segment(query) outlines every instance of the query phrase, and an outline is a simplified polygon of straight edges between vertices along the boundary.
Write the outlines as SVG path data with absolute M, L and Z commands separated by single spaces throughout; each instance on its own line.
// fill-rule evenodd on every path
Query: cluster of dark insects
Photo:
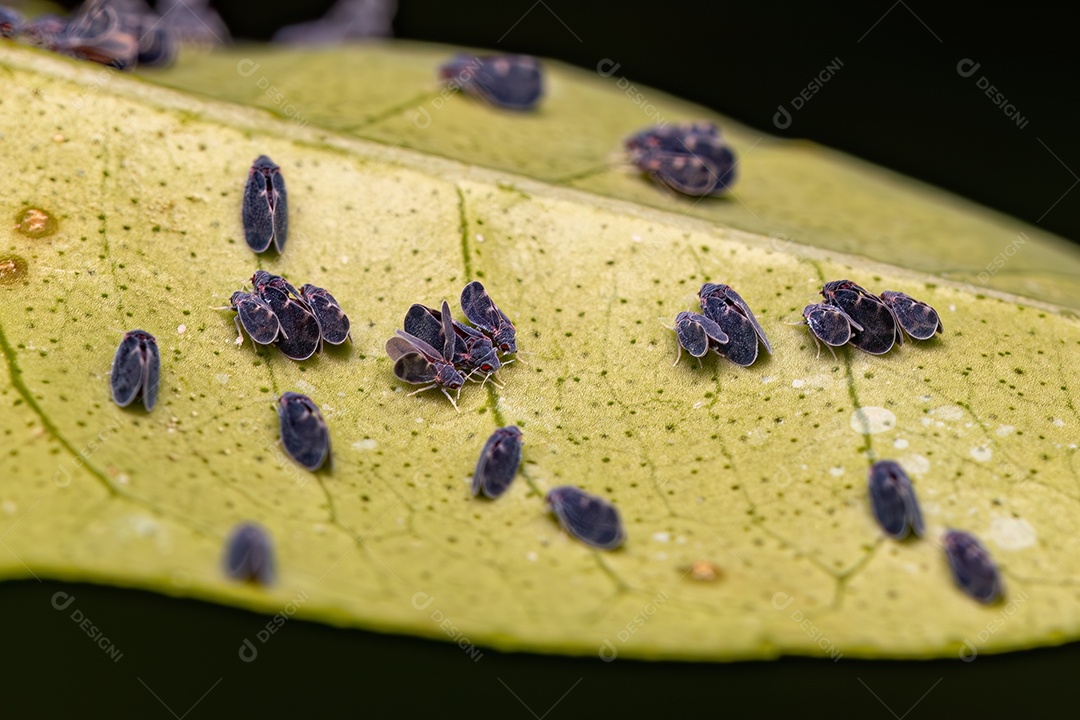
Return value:
M 457 54 L 439 68 L 439 76 L 450 88 L 459 89 L 496 107 L 512 110 L 525 111 L 534 109 L 543 95 L 543 81 L 540 65 L 535 58 L 525 55 L 507 55 L 481 56 L 463 52 Z
M 134 3 L 112 4 L 104 0 L 91 0 L 84 3 L 73 16 L 67 18 L 48 14 L 25 20 L 18 11 L 0 5 L 0 37 L 16 40 L 71 57 L 95 62 L 119 69 L 130 69 L 136 66 L 162 66 L 171 64 L 176 54 L 175 43 L 162 19 L 149 11 L 141 12 Z
M 483 374 L 485 381 L 497 372 L 506 361 L 500 360 L 499 353 L 512 354 L 517 352 L 516 331 L 511 321 L 492 300 L 480 282 L 474 281 L 466 285 L 459 298 L 464 315 L 476 327 L 471 327 L 452 319 L 448 303 L 444 300 L 439 311 L 417 303 L 411 306 L 404 319 L 404 330 L 400 330 L 386 342 L 386 350 L 394 364 L 394 375 L 402 381 L 416 385 L 425 385 L 409 395 L 438 387 L 457 409 L 456 396 L 451 396 L 449 390 L 456 390 L 458 395 L 467 378 L 479 373 Z
M 899 464 L 890 460 L 880 460 L 872 465 L 869 472 L 869 495 L 873 512 L 879 524 L 887 535 L 896 540 L 902 540 L 912 534 L 919 538 L 924 537 L 925 529 L 921 511 L 911 480 Z M 942 544 L 955 582 L 966 594 L 989 605 L 999 599 L 1003 592 L 1003 584 L 998 570 L 985 547 L 972 535 L 966 531 L 950 529 L 943 535 Z
M 733 184 L 736 178 L 736 160 L 732 150 L 721 137 L 719 129 L 712 123 L 701 122 L 648 127 L 624 140 L 624 146 L 632 163 L 656 182 L 680 193 L 695 197 L 703 197 L 721 194 Z
M 734 363 L 746 367 L 752 365 L 758 357 L 759 343 L 771 355 L 772 349 L 762 327 L 742 297 L 727 284 L 704 283 L 698 295 L 703 314 L 683 311 L 677 315 L 674 328 L 679 344 L 678 364 L 682 349 L 686 349 L 691 355 L 699 359 L 707 354 L 710 349 Z
M 932 307 L 901 292 L 885 291 L 876 296 L 850 280 L 827 282 L 820 291 L 826 302 L 807 305 L 803 311 L 805 321 L 815 339 L 826 344 L 831 349 L 849 343 L 867 353 L 878 355 L 887 353 L 895 345 L 903 345 L 905 332 L 914 340 L 927 340 L 944 330 L 939 315 Z
M 273 344 L 288 358 L 299 361 L 305 360 L 321 350 L 324 343 L 339 345 L 350 339 L 350 321 L 335 298 L 325 289 L 306 283 L 298 291 L 284 278 L 259 269 L 251 277 L 253 292 L 237 291 L 232 294 L 229 307 L 237 313 L 234 319 L 238 331 L 237 346 L 243 343 L 243 328 L 255 343 L 261 345 Z

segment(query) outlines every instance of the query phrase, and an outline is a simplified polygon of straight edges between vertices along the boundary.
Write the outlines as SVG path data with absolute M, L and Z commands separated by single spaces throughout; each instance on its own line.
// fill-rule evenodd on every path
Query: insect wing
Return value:
M 269 304 L 262 298 L 248 293 L 236 292 L 231 301 L 238 314 L 239 319 L 243 327 L 255 343 L 266 345 L 273 343 L 278 337 L 281 332 L 280 321 Z
M 471 79 L 464 83 L 465 89 L 474 92 L 492 105 L 506 109 L 523 111 L 533 109 L 543 95 L 543 83 L 541 70 L 538 62 L 533 57 L 517 55 L 499 55 L 480 59 L 481 63 Z
M 505 353 L 513 353 L 517 352 L 516 343 L 516 331 L 510 320 L 493 302 L 482 284 L 476 280 L 466 285 L 461 294 L 460 301 L 463 313 L 471 322 L 491 336 L 494 343 Z
M 887 535 L 901 541 L 911 532 L 920 537 L 924 535 L 924 526 L 921 512 L 911 481 L 900 465 L 893 461 L 884 460 L 874 463 L 869 472 L 869 493 L 874 514 Z
M 142 341 L 144 350 L 146 366 L 142 392 L 144 408 L 148 411 L 152 410 L 156 402 L 160 380 L 160 354 L 155 338 L 147 333 L 143 333 Z
M 985 547 L 973 536 L 967 532 L 956 530 L 948 530 L 943 537 L 943 545 L 955 581 L 962 590 L 972 597 L 984 603 L 993 603 L 1003 594 L 1003 588 L 1001 578 L 998 570 Z
M 473 476 L 472 491 L 474 496 L 482 493 L 489 498 L 494 499 L 503 495 L 512 482 L 518 471 L 522 455 L 521 431 L 515 426 L 496 429 L 486 442 L 482 450 Z
M 437 368 L 420 353 L 412 352 L 396 358 L 394 369 L 395 376 L 402 381 L 412 384 L 421 384 L 435 381 L 437 377 Z
M 442 352 L 442 356 L 448 361 L 453 362 L 458 341 L 448 303 L 444 300 L 441 307 L 440 319 L 441 323 L 441 333 L 443 337 Z
M 903 329 L 913 338 L 919 340 L 926 340 L 932 338 L 935 334 L 943 332 L 943 327 L 939 315 L 934 308 L 903 293 L 892 291 L 885 291 L 880 294 L 882 299 L 892 310 L 897 320 Z
M 445 339 L 443 323 L 440 312 L 420 304 L 413 304 L 405 316 L 404 325 L 405 333 L 419 338 L 432 347 L 445 347 Z M 463 343 L 455 343 L 455 358 L 465 350 Z
M 679 344 L 688 351 L 691 356 L 701 358 L 709 351 L 709 339 L 703 326 L 694 320 L 691 313 L 683 312 L 677 317 L 675 326 Z
M 758 336 L 751 321 L 734 307 L 728 299 L 722 296 L 713 295 L 705 298 L 702 302 L 704 315 L 715 322 L 729 338 L 727 343 L 716 347 L 717 352 L 732 362 L 745 367 L 752 365 L 756 360 L 758 353 Z
M 550 490 L 546 498 L 561 525 L 569 534 L 588 545 L 601 549 L 615 549 L 625 541 L 625 535 L 617 509 L 607 501 L 571 486 L 560 486 Z
M 255 523 L 243 523 L 234 529 L 227 540 L 224 561 L 225 572 L 232 579 L 260 584 L 265 586 L 273 583 L 274 575 L 274 552 L 271 537 L 265 529 Z
M 283 291 L 274 287 L 267 287 L 262 291 L 261 295 L 276 316 L 280 323 L 282 333 L 277 342 L 277 347 L 286 357 L 299 361 L 308 359 L 319 349 L 321 341 L 321 331 L 315 316 L 300 302 L 291 298 Z
M 328 291 L 306 283 L 300 290 L 300 294 L 306 302 L 308 307 L 317 320 L 323 340 L 334 345 L 341 345 L 350 335 L 351 323 L 338 302 Z
M 805 306 L 803 313 L 809 328 L 816 337 L 828 345 L 836 347 L 844 345 L 851 339 L 853 329 L 863 329 L 858 324 L 853 322 L 841 308 L 823 303 L 819 303 Z
M 323 465 L 330 453 L 330 441 L 328 428 L 317 406 L 307 397 L 297 393 L 287 392 L 279 398 L 278 409 L 282 445 L 289 456 L 304 468 L 314 471 Z

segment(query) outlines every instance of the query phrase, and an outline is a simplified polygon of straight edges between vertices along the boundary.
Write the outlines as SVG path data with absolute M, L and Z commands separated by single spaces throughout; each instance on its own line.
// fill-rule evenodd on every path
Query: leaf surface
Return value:
M 0 257 L 0 349 L 4 357 L 0 507 L 0 577 L 35 575 L 138 587 L 332 623 L 510 649 L 641 658 L 736 659 L 792 654 L 921 658 L 1055 643 L 1080 636 L 1075 527 L 1080 516 L 1074 400 L 1080 327 L 1072 313 L 1046 303 L 1078 307 L 1079 256 L 1059 238 L 820 148 L 765 138 L 721 120 L 743 160 L 735 198 L 695 202 L 667 194 L 616 161 L 621 137 L 651 120 L 617 82 L 551 64 L 548 99 L 537 116 L 507 115 L 435 88 L 432 68 L 450 49 L 395 44 L 320 52 L 247 49 L 186 58 L 173 70 L 135 78 L 6 45 L 0 51 L 6 88 L 0 116 L 12 227 Z M 458 414 L 436 391 L 408 398 L 382 348 L 414 301 L 435 306 L 478 278 L 517 326 L 521 360 L 503 370 L 504 388 L 468 384 Z M 216 310 L 260 268 L 329 289 L 352 319 L 353 343 L 296 364 L 270 348 L 236 347 L 231 311 Z M 941 311 L 945 335 L 877 357 L 846 349 L 820 355 L 798 318 L 824 281 L 840 278 L 910 293 Z M 744 297 L 766 329 L 775 353 L 744 369 L 714 357 L 672 365 L 677 347 L 669 326 L 705 281 L 730 283 Z M 289 190 L 290 236 L 284 257 L 254 257 L 244 244 L 239 208 L 248 167 L 262 153 L 281 165 Z M 878 456 L 897 459 L 913 478 L 929 529 L 926 541 L 888 542 L 874 522 L 866 494 L 866 469 Z M 621 551 L 597 552 L 569 538 L 544 509 L 544 491 L 572 483 L 617 503 L 629 538 Z M 117 408 L 109 396 L 108 368 L 123 332 L 137 326 L 158 337 L 162 382 L 154 412 Z M 289 461 L 278 447 L 275 398 L 291 389 L 317 402 L 331 430 L 334 468 L 312 475 Z M 984 540 L 1005 574 L 1006 605 L 982 607 L 953 587 L 939 537 L 947 526 L 970 530 Z M 229 582 L 222 572 L 223 543 L 233 526 L 249 519 L 267 526 L 277 543 L 277 584 L 266 590 Z M 470 479 L 480 448 L 495 427 L 513 423 L 524 431 L 523 476 L 495 503 L 471 498 Z M 642 88 L 663 119 L 711 115 Z M 1024 239 L 984 284 L 977 274 L 1019 236 Z M 704 560 L 720 570 L 713 582 L 695 580 L 687 568 Z M 412 122 L 418 106 L 431 115 L 426 129 Z

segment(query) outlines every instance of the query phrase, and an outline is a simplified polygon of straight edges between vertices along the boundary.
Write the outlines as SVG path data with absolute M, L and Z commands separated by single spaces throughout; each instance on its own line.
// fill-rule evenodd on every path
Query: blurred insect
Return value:
M 287 194 L 284 179 L 279 166 L 275 164 L 265 155 L 261 155 L 255 161 L 250 169 L 242 203 L 242 221 L 246 241 L 250 249 L 257 253 L 265 252 L 272 243 L 278 253 L 283 253 L 287 238 L 288 220 Z
M 546 501 L 556 516 L 561 526 L 572 536 L 592 547 L 609 550 L 619 547 L 626 539 L 619 514 L 615 506 L 602 498 L 585 492 L 576 487 L 567 485 L 553 488 L 546 494 Z
M 872 465 L 869 472 L 869 494 L 873 511 L 879 523 L 887 535 L 893 539 L 902 540 L 911 532 L 918 537 L 924 537 L 924 527 L 922 515 L 911 480 L 899 464 L 890 460 L 880 460 Z
M 820 343 L 824 342 L 836 360 L 836 354 L 832 347 L 839 347 L 849 342 L 854 331 L 862 331 L 863 327 L 856 322 L 842 309 L 838 306 L 825 303 L 818 303 L 805 306 L 803 312 L 803 316 L 814 340 L 820 357 Z
M 288 455 L 301 466 L 314 472 L 330 459 L 330 440 L 328 428 L 318 408 L 311 399 L 304 395 L 292 392 L 286 392 L 278 400 L 278 412 L 282 445 Z
M 840 280 L 826 283 L 820 291 L 827 303 L 840 308 L 856 323 L 863 329 L 853 331 L 849 342 L 856 347 L 865 352 L 878 355 L 887 353 L 895 344 L 899 345 L 903 344 L 903 336 L 895 315 L 892 310 L 885 302 L 850 280 Z
M 710 347 L 714 347 L 728 343 L 729 337 L 714 320 L 697 313 L 683 311 L 676 316 L 674 331 L 676 331 L 679 349 L 677 358 L 673 366 L 678 364 L 681 358 L 682 349 L 686 349 L 691 356 L 699 359 L 707 353 Z
M 240 346 L 243 342 L 243 334 L 241 327 L 250 335 L 253 342 L 258 344 L 267 345 L 277 340 L 283 333 L 280 322 L 268 303 L 260 296 L 242 291 L 235 291 L 230 298 L 230 306 L 215 309 L 231 309 L 238 313 L 234 318 L 238 333 L 236 344 Z
M 19 38 L 32 45 L 48 49 L 52 49 L 56 43 L 57 39 L 64 34 L 68 24 L 66 19 L 56 15 L 47 14 L 38 16 L 24 22 L 18 30 Z
M 480 282 L 472 281 L 463 288 L 460 299 L 462 310 L 468 320 L 490 337 L 493 343 L 503 353 L 512 354 L 517 352 L 515 327 L 508 318 L 494 303 Z
M 943 546 L 956 584 L 968 595 L 984 603 L 990 604 L 999 599 L 1003 593 L 1003 584 L 998 570 L 985 547 L 972 535 L 964 531 L 949 529 L 943 536 Z
M 452 88 L 459 88 L 497 107 L 520 111 L 532 110 L 543 96 L 543 81 L 541 68 L 537 60 L 530 56 L 508 54 L 504 55 L 478 56 L 467 53 L 459 53 L 439 68 L 439 76 Z
M 423 340 L 433 347 L 445 347 L 446 332 L 451 332 L 456 338 L 453 351 L 452 363 L 470 375 L 474 372 L 483 372 L 487 377 L 497 372 L 502 366 L 491 340 L 481 332 L 453 320 L 451 316 L 448 303 L 444 299 L 441 312 L 420 304 L 413 304 L 405 316 L 404 327 L 405 332 Z
M 771 347 L 760 324 L 741 296 L 729 286 L 723 284 L 705 283 L 699 291 L 699 300 L 705 316 L 715 322 L 729 338 L 727 343 L 716 347 L 718 353 L 736 364 L 747 367 L 754 363 L 758 355 L 758 341 L 771 355 Z
M 110 375 L 111 390 L 114 401 L 121 407 L 126 407 L 141 395 L 145 409 L 151 411 L 156 402 L 160 377 L 160 356 L 155 337 L 139 328 L 125 334 L 115 354 Z
M 120 27 L 137 39 L 137 56 L 136 61 L 139 66 L 167 66 L 175 60 L 176 50 L 174 39 L 162 17 L 150 12 L 119 12 Z
M 623 141 L 630 161 L 655 181 L 676 191 L 694 197 L 702 197 L 719 194 L 728 189 L 736 180 L 736 159 L 730 147 L 721 139 L 719 129 L 710 123 L 701 122 L 684 124 L 656 126 L 639 132 Z
M 227 576 L 235 580 L 267 586 L 274 582 L 274 555 L 273 544 L 268 531 L 260 525 L 253 523 L 241 523 L 234 528 L 227 539 L 224 560 L 224 566 Z
M 887 290 L 882 292 L 880 296 L 884 303 L 890 307 L 903 330 L 914 339 L 925 340 L 932 338 L 935 334 L 943 332 L 943 326 L 936 310 L 929 305 L 913 298 L 901 292 Z
M 14 38 L 21 32 L 24 24 L 24 20 L 21 14 L 17 10 L 0 5 L 0 37 L 5 38 Z
M 522 432 L 515 426 L 508 426 L 494 431 L 483 447 L 473 475 L 472 486 L 472 494 L 476 496 L 482 493 L 489 498 L 494 499 L 503 495 L 512 482 L 518 471 L 522 456 Z
M 351 325 L 349 319 L 343 311 L 337 300 L 326 290 L 310 284 L 304 284 L 300 289 L 300 294 L 317 321 L 324 341 L 334 345 L 339 345 L 351 339 L 350 334 Z
M 124 70 L 132 67 L 137 63 L 139 51 L 139 40 L 134 34 L 124 27 L 115 8 L 105 0 L 86 0 L 60 34 L 49 37 L 49 47 L 54 51 Z
M 285 356 L 298 361 L 306 360 L 321 348 L 322 334 L 318 321 L 303 298 L 290 283 L 279 276 L 273 275 L 260 269 L 253 276 L 251 280 L 256 295 L 267 303 L 280 323 L 281 333 L 276 342 L 277 347 Z
M 723 578 L 724 574 L 721 568 L 714 564 L 704 559 L 699 559 L 688 566 L 683 566 L 679 568 L 680 572 L 692 579 L 699 582 L 712 582 Z
M 412 384 L 428 384 L 408 395 L 414 395 L 420 392 L 439 387 L 459 413 L 455 398 L 450 395 L 448 390 L 457 390 L 460 396 L 460 389 L 464 383 L 464 378 L 454 367 L 452 361 L 455 336 L 449 337 L 441 352 L 423 340 L 405 332 L 398 330 L 396 336 L 389 339 L 386 344 L 386 351 L 395 364 L 394 369 L 395 376 L 402 381 Z

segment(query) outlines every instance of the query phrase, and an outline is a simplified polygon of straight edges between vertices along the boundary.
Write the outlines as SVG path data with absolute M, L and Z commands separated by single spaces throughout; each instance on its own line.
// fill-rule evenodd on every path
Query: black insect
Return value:
M 267 303 L 280 323 L 281 335 L 276 342 L 277 347 L 285 356 L 298 361 L 306 360 L 321 348 L 322 334 L 317 318 L 308 307 L 307 303 L 290 283 L 278 276 L 259 269 L 253 276 L 251 281 L 256 295 Z
M 820 341 L 827 345 L 835 358 L 835 353 L 831 348 L 841 346 L 850 341 L 854 331 L 862 331 L 863 327 L 856 322 L 842 309 L 838 306 L 825 303 L 818 303 L 805 306 L 803 312 L 803 317 L 815 340 L 820 356 Z
M 1003 584 L 998 570 L 985 547 L 972 535 L 964 531 L 950 529 L 944 534 L 942 542 L 955 582 L 965 593 L 984 603 L 990 604 L 999 599 L 1003 593 Z
M 687 124 L 655 126 L 635 134 L 624 142 L 630 161 L 654 180 L 678 192 L 695 197 L 701 197 L 719 194 L 728 189 L 736 180 L 736 161 L 733 151 L 721 138 L 718 128 L 710 123 L 692 123 Z
M 453 88 L 460 88 L 468 93 L 481 98 L 492 105 L 506 109 L 522 111 L 534 109 L 543 94 L 543 82 L 541 68 L 536 58 L 524 55 L 506 55 L 478 56 L 467 53 L 459 53 L 439 68 L 440 78 Z
M 716 346 L 717 352 L 731 361 L 742 366 L 751 366 L 758 357 L 758 341 L 771 355 L 771 347 L 761 326 L 746 303 L 736 291 L 724 284 L 705 283 L 699 291 L 699 300 L 705 316 L 715 322 L 729 338 L 727 343 Z
M 515 327 L 508 318 L 494 303 L 480 282 L 474 280 L 463 288 L 460 299 L 461 306 L 466 318 L 491 338 L 493 343 L 501 352 L 511 354 L 517 352 Z
M 472 483 L 472 492 L 475 497 L 481 493 L 494 500 L 504 494 L 517 474 L 522 456 L 522 433 L 515 425 L 497 429 L 489 438 L 482 450 L 474 472 Z
M 142 12 L 120 12 L 119 16 L 121 28 L 137 39 L 137 65 L 142 66 L 167 66 L 175 59 L 176 45 L 170 32 L 163 19 L 152 13 Z
M 683 311 L 677 315 L 674 329 L 677 335 L 679 347 L 679 352 L 674 365 L 679 363 L 682 349 L 686 349 L 690 355 L 696 358 L 701 358 L 708 352 L 709 348 L 728 343 L 730 338 L 714 320 L 697 313 Z
M 926 340 L 943 331 L 943 326 L 939 316 L 934 308 L 901 292 L 887 290 L 882 292 L 880 296 L 884 303 L 891 308 L 898 322 L 908 335 L 917 340 Z
M 457 338 L 453 349 L 452 363 L 470 374 L 478 371 L 490 376 L 502 367 L 491 340 L 481 332 L 453 320 L 450 314 L 448 302 L 444 301 L 441 312 L 417 303 L 411 306 L 404 319 L 404 328 L 405 332 L 421 339 L 436 348 L 445 347 L 447 331 L 451 333 Z
M 304 395 L 292 392 L 286 392 L 278 400 L 278 410 L 282 446 L 290 457 L 300 465 L 308 470 L 315 471 L 330 459 L 330 440 L 328 428 L 318 408 L 311 399 Z
M 263 155 L 256 159 L 250 170 L 244 193 L 242 208 L 242 220 L 247 244 L 256 253 L 263 253 L 273 244 L 278 253 L 283 253 L 287 238 L 288 220 L 287 196 L 284 179 L 279 166 L 274 164 L 267 156 Z
M 273 544 L 268 531 L 260 525 L 253 523 L 242 523 L 235 527 L 227 540 L 224 561 L 225 572 L 231 579 L 267 586 L 274 582 L 274 555 Z
M 337 300 L 326 290 L 310 284 L 305 284 L 300 289 L 300 294 L 310 310 L 317 320 L 323 340 L 331 344 L 340 345 L 350 338 L 350 322 Z
M 124 26 L 116 9 L 104 0 L 87 0 L 60 34 L 48 38 L 49 46 L 54 51 L 121 69 L 133 67 L 137 62 L 139 51 L 139 39 Z
M 160 377 L 160 355 L 156 340 L 151 334 L 139 329 L 126 332 L 114 356 L 110 379 L 112 395 L 115 402 L 122 407 L 126 407 L 141 395 L 145 409 L 151 411 L 156 402 Z
M 865 352 L 878 355 L 887 353 L 895 344 L 899 345 L 903 343 L 903 335 L 893 311 L 885 302 L 850 280 L 840 280 L 826 283 L 820 291 L 827 303 L 840 308 L 856 323 L 861 326 L 863 330 L 854 330 L 849 343 Z
M 241 326 L 248 332 L 254 343 L 265 345 L 275 342 L 283 333 L 280 322 L 270 305 L 261 296 L 241 291 L 235 291 L 230 298 L 230 306 L 238 313 L 234 319 L 239 335 L 235 344 L 240 345 L 243 341 Z
M 873 464 L 869 472 L 869 494 L 874 515 L 887 535 L 897 540 L 903 540 L 910 532 L 919 537 L 924 537 L 924 525 L 921 512 L 911 480 L 899 464 L 890 460 L 881 460 Z
M 441 352 L 423 340 L 399 330 L 396 336 L 389 339 L 386 344 L 386 351 L 395 364 L 394 369 L 395 376 L 402 381 L 412 384 L 427 384 L 410 395 L 438 387 L 450 400 L 453 406 L 458 410 L 455 398 L 450 395 L 448 390 L 458 390 L 458 395 L 465 379 L 454 367 L 452 361 L 455 338 L 451 335 Z
M 573 486 L 560 486 L 551 489 L 547 494 L 546 500 L 562 526 L 570 535 L 593 547 L 609 550 L 619 547 L 625 541 L 625 535 L 617 509 L 610 503 L 602 498 L 585 492 Z

